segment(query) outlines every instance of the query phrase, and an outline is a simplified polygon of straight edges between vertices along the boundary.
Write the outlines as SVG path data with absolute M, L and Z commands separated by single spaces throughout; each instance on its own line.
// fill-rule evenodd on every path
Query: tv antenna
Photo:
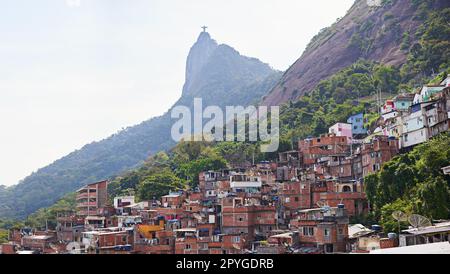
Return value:
M 409 223 L 415 228 L 419 229 L 422 227 L 430 226 L 432 225 L 430 220 L 427 218 L 423 216 L 417 214 L 413 214 L 408 217 L 408 219 Z

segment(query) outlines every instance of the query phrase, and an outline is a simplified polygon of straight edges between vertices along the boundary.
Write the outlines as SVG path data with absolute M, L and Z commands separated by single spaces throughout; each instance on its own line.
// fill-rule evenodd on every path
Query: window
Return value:
M 342 191 L 343 192 L 351 192 L 352 191 L 350 187 L 351 186 L 343 186 Z
M 306 236 L 314 236 L 314 228 L 312 227 L 303 227 L 303 235 Z
M 237 236 L 233 237 L 233 243 L 239 243 L 240 241 L 240 236 Z
M 325 228 L 324 231 L 324 236 L 329 237 L 330 236 L 330 232 L 331 232 L 329 228 Z
M 290 202 L 290 198 L 288 197 L 286 197 L 285 202 L 288 203 Z
M 191 245 L 190 244 L 186 244 L 185 247 L 186 250 L 190 250 L 191 249 Z
M 299 198 L 297 197 L 295 197 L 295 201 L 298 202 L 299 200 Z

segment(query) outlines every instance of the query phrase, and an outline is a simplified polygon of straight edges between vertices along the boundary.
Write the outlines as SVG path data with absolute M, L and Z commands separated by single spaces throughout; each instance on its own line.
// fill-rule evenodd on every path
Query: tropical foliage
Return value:
M 370 175 L 365 178 L 365 188 L 371 207 L 376 219 L 379 219 L 386 230 L 393 231 L 393 225 L 396 223 L 391 216 L 392 212 L 396 210 L 400 210 L 408 213 L 415 213 L 423 215 L 431 219 L 448 219 L 450 216 L 450 176 L 443 174 L 442 168 L 449 165 L 450 161 L 450 133 L 446 133 L 416 147 L 409 153 L 400 155 L 383 165 L 381 171 L 375 174 Z

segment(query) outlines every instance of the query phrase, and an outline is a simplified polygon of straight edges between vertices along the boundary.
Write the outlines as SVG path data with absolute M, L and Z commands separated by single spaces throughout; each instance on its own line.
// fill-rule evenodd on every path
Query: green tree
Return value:
M 364 178 L 364 182 L 365 192 L 370 205 L 373 211 L 378 205 L 377 192 L 379 182 L 379 178 L 377 173 L 373 174 L 370 174 Z
M 168 169 L 164 169 L 163 171 L 147 177 L 139 184 L 137 189 L 137 193 L 139 200 L 146 200 L 159 199 L 161 196 L 166 195 L 171 191 L 176 191 L 184 189 L 185 185 L 182 180 L 177 177 L 172 171 Z
M 224 158 L 216 154 L 212 154 L 207 156 L 203 156 L 196 160 L 192 161 L 182 164 L 179 168 L 180 175 L 185 177 L 188 181 L 191 187 L 196 187 L 199 182 L 199 173 L 203 171 L 213 170 L 217 170 L 222 169 L 227 167 L 227 163 Z
M 6 230 L 0 229 L 0 244 L 8 242 L 8 231 Z
M 450 191 L 448 186 L 444 179 L 440 177 L 434 177 L 436 178 L 431 178 L 426 181 L 418 186 L 417 195 L 417 208 L 420 213 L 430 218 L 435 219 L 445 219 L 449 218 L 450 195 Z

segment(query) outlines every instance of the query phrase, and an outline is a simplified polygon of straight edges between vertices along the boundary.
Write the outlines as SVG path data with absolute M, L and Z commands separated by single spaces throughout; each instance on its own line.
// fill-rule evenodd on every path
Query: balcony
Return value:
M 78 194 L 77 193 L 76 200 L 85 199 L 89 198 L 90 197 L 96 197 L 96 193 L 89 193 L 86 192 Z
M 81 202 L 83 203 L 79 203 L 78 202 L 77 207 L 97 207 L 97 202 Z

